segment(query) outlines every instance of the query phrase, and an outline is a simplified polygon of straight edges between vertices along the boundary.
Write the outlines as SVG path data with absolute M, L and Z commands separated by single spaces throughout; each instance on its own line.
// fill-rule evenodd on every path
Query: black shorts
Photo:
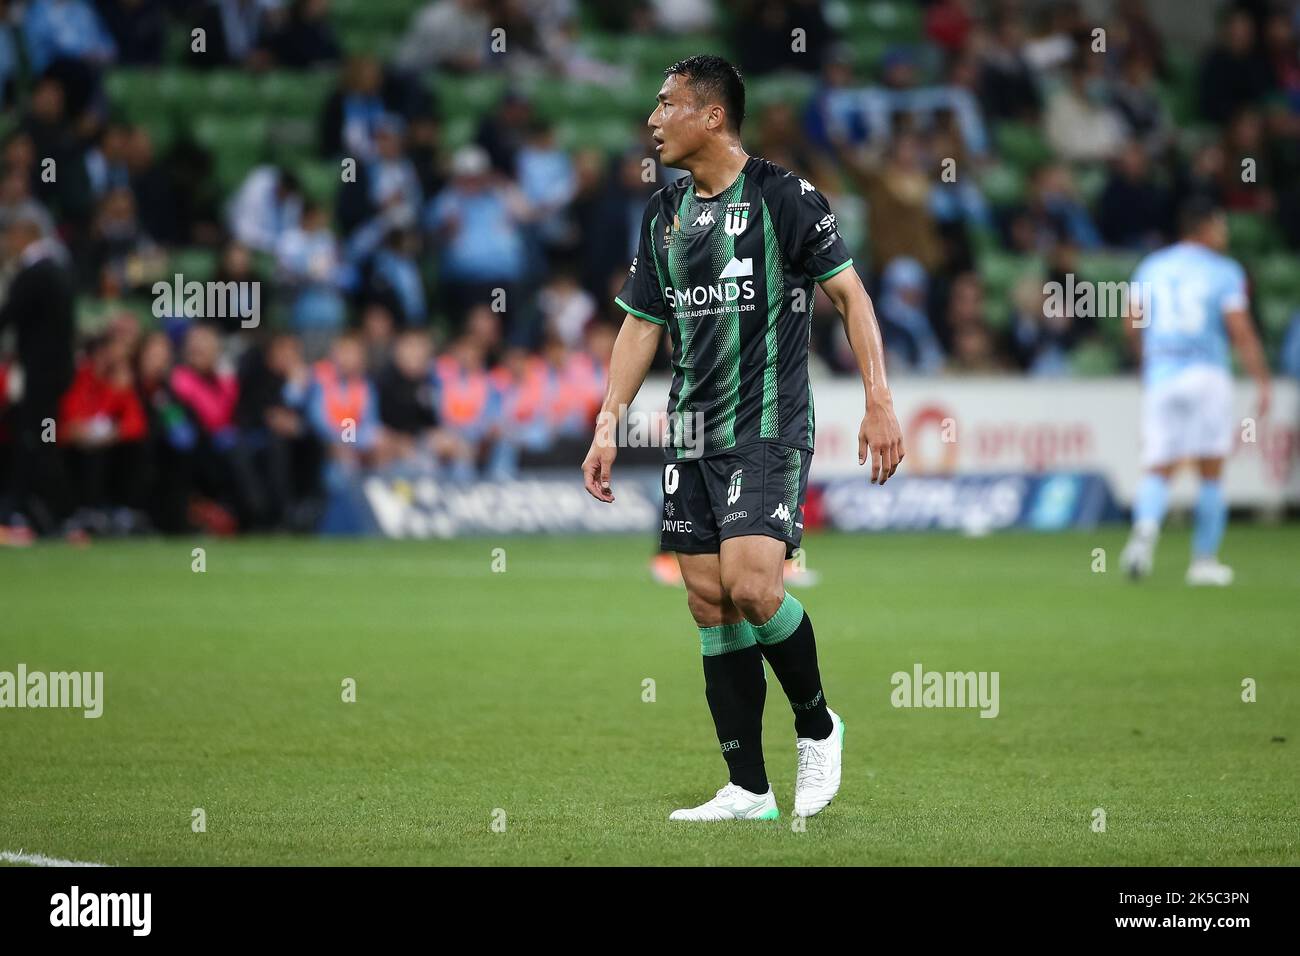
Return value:
M 719 553 L 721 540 L 741 535 L 762 535 L 785 541 L 787 559 L 799 546 L 803 529 L 803 511 L 812 452 L 764 441 L 736 448 L 709 458 L 681 460 L 665 464 L 663 474 L 664 505 L 660 549 L 682 553 Z

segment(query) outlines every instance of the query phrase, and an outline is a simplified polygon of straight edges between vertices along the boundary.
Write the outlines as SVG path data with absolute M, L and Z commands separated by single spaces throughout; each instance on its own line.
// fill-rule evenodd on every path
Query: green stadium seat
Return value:
M 1250 213 L 1228 213 L 1230 245 L 1233 255 L 1249 259 L 1265 255 L 1279 249 L 1282 244 L 1276 225 L 1264 216 Z
M 202 103 L 206 101 L 207 96 L 205 75 L 185 68 L 169 68 L 160 71 L 150 79 L 156 84 L 153 88 L 153 95 L 171 106 Z
M 442 75 L 433 77 L 429 86 L 447 117 L 471 116 L 476 119 L 496 105 L 507 88 L 507 78 L 499 74 L 484 74 L 486 75 L 461 77 Z
M 177 131 L 176 125 L 170 116 L 155 115 L 153 116 L 131 117 L 132 121 L 146 130 L 153 145 L 156 155 L 162 155 L 176 139 Z
M 882 38 L 888 44 L 907 43 L 917 43 L 923 38 L 922 25 L 922 14 L 919 5 L 908 0 L 870 0 L 864 3 L 860 0 L 834 0 L 826 5 L 827 20 L 851 41 L 855 42 L 864 37 Z
M 169 257 L 168 266 L 170 273 L 181 273 L 187 281 L 198 281 L 203 282 L 211 280 L 216 274 L 218 262 L 216 253 L 209 249 L 199 248 L 181 248 L 172 251 Z
M 574 119 L 556 123 L 557 140 L 562 147 L 569 150 L 584 148 L 602 149 L 608 152 L 621 152 L 638 141 L 635 132 L 626 120 L 599 117 L 592 119 Z
M 977 264 L 979 273 L 986 287 L 990 291 L 1009 289 L 1023 269 L 1024 260 L 1020 256 L 1000 251 L 994 251 L 981 256 Z
M 1129 282 L 1143 254 L 1135 252 L 1107 251 L 1082 254 L 1079 263 L 1079 276 L 1094 282 Z
M 1090 341 L 1080 345 L 1070 355 L 1071 372 L 1078 377 L 1103 377 L 1113 375 L 1119 370 L 1120 358 L 1114 347 L 1102 342 Z
M 1294 302 L 1283 298 L 1274 297 L 1260 298 L 1257 311 L 1260 323 L 1266 338 L 1280 340 L 1294 315 L 1300 312 L 1300 306 Z
M 276 71 L 267 75 L 258 85 L 257 96 L 259 104 L 283 117 L 308 118 L 314 122 L 322 109 L 324 103 L 335 87 L 337 81 L 332 73 L 299 73 L 284 71 Z
M 663 70 L 676 61 L 699 52 L 708 52 L 726 56 L 731 52 L 716 36 L 702 35 L 658 36 L 598 34 L 581 38 L 581 46 L 588 54 L 606 62 L 627 67 L 642 77 L 661 77 Z
M 270 121 L 266 116 L 238 116 L 204 115 L 192 127 L 196 141 L 213 154 L 217 178 L 224 192 L 234 189 L 253 167 L 272 158 L 273 149 L 268 140 Z
M 976 256 L 981 257 L 988 253 L 996 253 L 1001 247 L 1001 241 L 996 229 L 992 227 L 986 227 L 975 224 L 971 224 L 968 229 L 968 236 Z
M 892 45 L 887 38 L 877 35 L 872 35 L 854 39 L 849 50 L 850 61 L 859 78 L 874 78 L 878 72 L 886 53 Z
M 557 120 L 573 116 L 614 118 L 627 117 L 631 111 L 643 110 L 647 116 L 653 107 L 653 100 L 644 89 L 638 89 L 632 84 L 613 86 L 582 83 L 555 83 L 541 85 L 530 91 L 538 114 Z
M 331 160 L 318 160 L 300 163 L 294 167 L 308 196 L 316 201 L 327 205 L 332 204 L 341 181 L 341 167 L 339 163 Z
M 331 11 L 331 20 L 337 34 L 341 35 L 355 29 L 382 28 L 401 32 L 408 24 L 412 10 L 409 4 L 394 4 L 369 0 L 363 3 L 334 4 Z
M 1104 166 L 1097 164 L 1089 164 L 1081 167 L 1075 172 L 1075 180 L 1080 196 L 1084 203 L 1090 207 L 1094 207 L 1106 185 L 1108 174 Z
M 994 129 L 995 151 L 1004 161 L 1014 166 L 1023 173 L 1028 173 L 1035 167 L 1050 160 L 1052 154 L 1041 131 L 1036 127 L 1028 124 L 1009 122 L 1001 122 Z
M 452 150 L 470 143 L 474 140 L 477 125 L 476 117 L 466 115 L 447 119 L 443 128 L 443 139 L 448 150 Z
M 1196 55 L 1192 51 L 1179 48 L 1171 44 L 1166 46 L 1165 57 L 1169 75 L 1168 80 L 1159 87 L 1159 95 L 1177 125 L 1181 127 L 1195 121 L 1199 115 L 1198 90 L 1198 65 Z
M 1296 307 L 1300 307 L 1300 262 L 1293 253 L 1275 253 L 1261 258 L 1252 265 L 1252 275 L 1257 285 L 1259 297 L 1274 297 L 1287 299 Z
M 402 28 L 387 25 L 371 26 L 354 26 L 346 31 L 340 31 L 339 40 L 348 55 L 360 54 L 372 55 L 384 60 L 388 59 L 396 47 L 403 32 Z
M 264 152 L 263 148 L 266 143 L 271 124 L 267 116 L 254 115 L 231 117 L 215 115 L 206 115 L 198 118 L 193 124 L 194 136 L 199 143 L 219 155 L 225 153 L 243 153 L 253 157 Z
M 104 331 L 111 320 L 125 314 L 133 316 L 145 330 L 152 328 L 158 323 L 152 312 L 152 299 L 142 299 L 138 294 L 121 299 L 101 299 L 83 295 L 77 297 L 74 308 L 76 328 L 79 333 L 86 336 L 96 335 Z
M 1010 206 L 1019 203 L 1025 195 L 1026 182 L 1023 172 L 1003 162 L 986 168 L 980 175 L 980 186 L 989 202 L 994 206 Z
M 747 85 L 747 107 L 756 112 L 773 103 L 784 103 L 801 112 L 813 95 L 816 85 L 815 78 L 802 74 L 779 74 L 766 77 L 758 77 Z
M 977 271 L 984 285 L 989 308 L 990 325 L 996 328 L 1005 327 L 1010 311 L 1012 293 L 1017 283 L 1027 276 L 1042 276 L 1045 266 L 1039 257 L 1030 257 L 998 251 L 985 253 L 976 260 Z
M 158 94 L 157 75 L 152 71 L 145 71 L 133 69 L 116 69 L 108 72 L 104 78 L 104 89 L 112 103 L 128 100 L 142 99 L 145 93 L 151 93 L 156 98 Z
M 235 70 L 217 70 L 208 74 L 207 81 L 202 88 L 202 100 L 209 109 L 220 109 L 225 112 L 236 113 L 242 112 L 258 101 L 259 79 L 251 74 Z

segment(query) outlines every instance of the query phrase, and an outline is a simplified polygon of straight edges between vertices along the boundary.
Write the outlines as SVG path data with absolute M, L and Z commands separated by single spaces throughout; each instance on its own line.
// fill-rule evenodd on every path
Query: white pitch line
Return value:
M 43 867 L 104 867 L 101 863 L 67 860 L 48 857 L 40 854 L 27 854 L 21 850 L 15 853 L 11 851 L 0 851 L 0 862 L 22 864 Z

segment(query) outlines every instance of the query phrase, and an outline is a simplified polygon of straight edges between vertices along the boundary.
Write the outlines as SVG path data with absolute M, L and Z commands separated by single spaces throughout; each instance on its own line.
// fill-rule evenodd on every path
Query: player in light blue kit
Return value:
M 1232 569 L 1217 560 L 1227 518 L 1227 506 L 1221 483 L 1222 468 L 1235 438 L 1229 344 L 1235 348 L 1244 367 L 1258 385 L 1258 417 L 1267 414 L 1271 388 L 1266 361 L 1249 315 L 1245 272 L 1239 264 L 1225 255 L 1228 235 L 1226 215 L 1207 199 L 1195 198 L 1182 211 L 1182 241 L 1146 256 L 1135 271 L 1128 330 L 1140 348 L 1143 373 L 1142 462 L 1145 472 L 1135 500 L 1132 532 L 1120 562 L 1132 579 L 1150 574 L 1161 524 L 1167 509 L 1169 480 L 1180 463 L 1194 461 L 1200 475 L 1191 560 L 1185 579 L 1188 584 L 1226 586 L 1232 582 Z

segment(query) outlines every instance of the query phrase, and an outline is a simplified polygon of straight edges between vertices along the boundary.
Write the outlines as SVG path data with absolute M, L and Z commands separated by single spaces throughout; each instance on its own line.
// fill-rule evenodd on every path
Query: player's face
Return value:
M 706 110 L 700 108 L 693 93 L 680 75 L 675 74 L 668 77 L 658 93 L 658 105 L 648 120 L 660 162 L 667 166 L 677 167 L 698 149 L 705 135 Z

